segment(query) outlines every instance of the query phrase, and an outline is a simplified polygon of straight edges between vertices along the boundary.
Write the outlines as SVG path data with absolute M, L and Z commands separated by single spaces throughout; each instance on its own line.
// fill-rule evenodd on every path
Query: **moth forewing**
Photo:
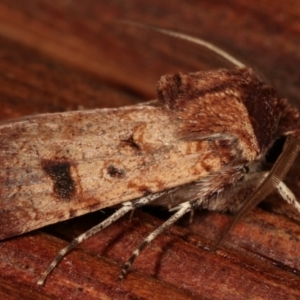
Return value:
M 133 106 L 114 109 L 105 109 L 38 115 L 0 124 L 0 159 L 2 167 L 0 171 L 0 238 L 3 239 L 105 207 L 113 206 L 130 200 L 185 184 L 208 174 L 205 164 L 209 164 L 213 170 L 217 170 L 223 166 L 223 160 L 216 152 L 211 152 L 212 144 L 206 141 L 182 141 L 177 138 L 177 124 L 170 122 L 170 115 L 163 106 Z

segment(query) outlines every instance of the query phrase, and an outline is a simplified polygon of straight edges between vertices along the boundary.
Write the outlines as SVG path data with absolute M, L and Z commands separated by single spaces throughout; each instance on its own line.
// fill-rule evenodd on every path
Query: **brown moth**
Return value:
M 231 226 L 216 243 L 221 242 L 228 231 L 241 217 L 273 191 L 277 190 L 286 201 L 292 204 L 300 211 L 300 207 L 293 194 L 282 181 L 298 154 L 300 133 L 299 112 L 284 99 L 279 99 L 274 89 L 259 79 L 253 71 L 223 51 L 204 41 L 173 32 L 154 28 L 154 30 L 198 43 L 225 57 L 237 67 L 232 70 L 219 70 L 186 74 L 171 74 L 163 76 L 158 83 L 157 92 L 158 100 L 144 104 L 113 109 L 102 109 L 38 115 L 0 123 L 0 158 L 2 167 L 0 171 L 0 238 L 3 239 L 17 235 L 57 222 L 107 207 L 119 205 L 119 209 L 106 220 L 78 237 L 66 248 L 62 249 L 39 280 L 37 284 L 43 284 L 46 278 L 67 252 L 89 237 L 112 223 L 134 208 L 153 203 L 171 208 L 174 214 L 146 238 L 132 254 L 119 275 L 122 279 L 141 250 L 157 236 L 185 214 L 199 208 L 212 210 L 238 212 Z

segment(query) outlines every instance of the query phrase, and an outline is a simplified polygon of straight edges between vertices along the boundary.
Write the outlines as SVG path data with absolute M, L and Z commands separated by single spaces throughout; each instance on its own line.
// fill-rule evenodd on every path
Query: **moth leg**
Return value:
M 136 208 L 136 207 L 140 207 L 149 203 L 165 194 L 165 192 L 161 192 L 159 193 L 151 194 L 133 201 L 127 201 L 121 204 L 123 206 L 108 218 L 99 224 L 93 227 L 89 230 L 80 235 L 76 238 L 67 246 L 59 251 L 58 255 L 56 256 L 48 267 L 43 273 L 37 283 L 39 285 L 43 285 L 47 277 L 53 270 L 67 253 L 85 240 L 102 230 L 116 221 L 128 212 Z
M 132 253 L 130 257 L 123 267 L 120 273 L 119 274 L 118 279 L 121 280 L 124 278 L 135 259 L 136 259 L 144 248 L 155 238 L 178 220 L 185 214 L 193 209 L 190 201 L 188 201 L 181 204 L 172 210 L 178 209 L 178 211 L 160 226 L 154 231 L 145 238 L 142 242 Z
M 300 205 L 292 191 L 291 191 L 282 181 L 278 184 L 277 189 L 282 198 L 290 204 L 294 206 L 298 211 L 299 213 L 300 211 Z

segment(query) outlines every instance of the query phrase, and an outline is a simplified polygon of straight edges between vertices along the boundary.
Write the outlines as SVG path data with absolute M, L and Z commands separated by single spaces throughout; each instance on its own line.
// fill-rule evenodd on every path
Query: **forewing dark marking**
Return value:
M 72 164 L 68 160 L 64 159 L 54 159 L 50 160 L 44 159 L 41 164 L 44 171 L 51 179 L 53 183 L 53 191 L 56 196 L 60 199 L 66 200 L 70 200 L 74 196 L 76 192 L 76 185 L 71 175 L 71 168 Z

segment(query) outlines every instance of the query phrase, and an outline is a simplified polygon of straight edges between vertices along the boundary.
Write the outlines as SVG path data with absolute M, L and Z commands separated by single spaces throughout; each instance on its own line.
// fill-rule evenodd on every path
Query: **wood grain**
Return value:
M 263 1 L 256 3 L 242 0 L 220 1 L 153 1 L 149 2 L 133 0 L 125 1 L 80 0 L 76 1 L 0 0 L 0 116 L 1 120 L 30 114 L 98 107 L 114 107 L 151 99 L 155 97 L 155 84 L 162 74 L 177 71 L 189 72 L 199 70 L 231 66 L 225 62 L 196 46 L 151 32 L 118 24 L 116 20 L 125 19 L 172 29 L 204 38 L 226 50 L 265 76 L 276 88 L 281 96 L 288 98 L 297 105 L 300 92 L 299 77 L 300 53 L 299 26 L 300 4 L 295 0 L 285 3 L 278 1 Z M 184 228 L 175 226 L 154 241 L 134 263 L 134 269 L 123 282 L 116 282 L 117 273 L 136 245 L 161 222 L 154 216 L 137 211 L 131 221 L 127 216 L 88 241 L 67 256 L 49 278 L 45 287 L 38 287 L 35 282 L 57 251 L 76 235 L 107 216 L 109 212 L 99 212 L 5 241 L 0 244 L 0 297 L 7 299 L 125 299 L 300 299 L 299 219 L 297 213 L 274 195 L 264 206 L 265 210 L 257 209 L 235 228 L 223 247 L 212 253 L 207 250 L 230 221 L 230 216 L 201 212 L 194 217 L 194 222 L 190 225 L 183 219 Z M 299 199 L 299 161 L 290 173 L 286 181 Z

